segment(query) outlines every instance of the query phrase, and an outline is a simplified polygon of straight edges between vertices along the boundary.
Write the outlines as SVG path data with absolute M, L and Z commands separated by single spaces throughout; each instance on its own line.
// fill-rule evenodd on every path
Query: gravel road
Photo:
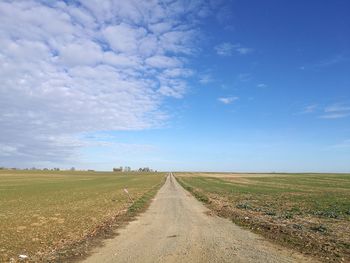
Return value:
M 178 184 L 173 175 L 170 174 L 164 185 L 157 194 L 149 209 L 136 220 L 127 225 L 124 229 L 119 229 L 119 234 L 115 239 L 106 240 L 103 247 L 96 248 L 92 255 L 83 262 L 143 262 L 261 262 L 315 262 L 297 253 L 271 243 L 260 236 L 243 229 L 234 224 L 229 220 L 210 215 L 209 210 L 193 197 Z

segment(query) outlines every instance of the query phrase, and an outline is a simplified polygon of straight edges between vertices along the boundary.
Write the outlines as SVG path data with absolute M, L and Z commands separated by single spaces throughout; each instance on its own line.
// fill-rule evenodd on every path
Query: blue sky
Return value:
M 24 167 L 75 167 L 85 169 L 110 170 L 114 166 L 149 167 L 161 170 L 219 171 L 350 172 L 350 16 L 350 4 L 347 0 L 325 1 L 135 1 L 106 1 L 102 4 L 90 1 L 5 1 L 0 4 L 0 126 L 0 165 Z

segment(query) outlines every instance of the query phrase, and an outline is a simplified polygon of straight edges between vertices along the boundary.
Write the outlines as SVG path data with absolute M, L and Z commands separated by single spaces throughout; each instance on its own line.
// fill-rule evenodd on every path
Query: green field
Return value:
M 344 174 L 218 174 L 208 174 L 177 174 L 177 178 L 183 186 L 220 215 L 231 219 L 236 223 L 249 228 L 272 239 L 306 253 L 316 255 L 325 260 L 333 260 L 337 261 L 350 260 L 350 174 Z
M 160 186 L 165 178 L 163 173 L 118 173 L 96 172 L 76 172 L 26 171 L 14 171 L 2 170 L 0 176 L 0 261 L 7 261 L 11 258 L 18 259 L 19 254 L 28 255 L 30 259 L 40 258 L 49 253 L 63 249 L 69 249 L 69 246 L 80 242 L 86 238 L 95 234 L 105 224 L 122 214 L 131 213 L 145 205 Z M 132 198 L 136 201 L 133 207 L 122 188 L 127 188 Z

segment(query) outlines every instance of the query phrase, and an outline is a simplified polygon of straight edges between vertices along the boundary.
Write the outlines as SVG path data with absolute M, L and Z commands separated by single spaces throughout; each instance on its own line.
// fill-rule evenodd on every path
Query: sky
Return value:
M 28 0 L 4 1 L 0 1 L 0 166 L 8 167 L 67 168 L 110 170 L 114 167 L 129 166 L 134 169 L 147 166 L 158 170 L 173 171 L 297 172 L 350 172 L 350 2 L 346 0 L 323 1 L 251 0 L 129 0 L 40 1 Z

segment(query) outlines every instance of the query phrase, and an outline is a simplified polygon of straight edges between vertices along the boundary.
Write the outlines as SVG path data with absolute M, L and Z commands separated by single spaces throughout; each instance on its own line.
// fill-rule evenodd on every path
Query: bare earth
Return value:
M 149 209 L 136 220 L 132 222 L 125 228 L 120 230 L 117 237 L 106 241 L 103 247 L 96 248 L 92 255 L 83 262 L 279 262 L 316 262 L 297 253 L 269 242 L 257 235 L 235 225 L 229 220 L 210 215 L 210 211 L 181 187 L 176 181 L 173 175 L 169 175 L 165 183 L 156 196 Z

